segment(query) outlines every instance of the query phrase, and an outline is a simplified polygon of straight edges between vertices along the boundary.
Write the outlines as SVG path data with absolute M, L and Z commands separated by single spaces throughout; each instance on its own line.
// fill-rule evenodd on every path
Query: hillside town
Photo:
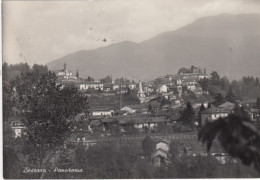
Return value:
M 146 82 L 136 81 L 122 77 L 114 80 L 110 75 L 97 81 L 92 77 L 82 78 L 79 72 L 74 73 L 70 71 L 68 66 L 65 62 L 62 69 L 50 72 L 46 66 L 34 65 L 31 69 L 27 64 L 11 65 L 4 64 L 6 87 L 10 87 L 12 91 L 5 91 L 5 102 L 13 105 L 5 109 L 6 124 L 12 131 L 4 130 L 12 137 L 14 142 L 21 143 L 21 139 L 28 137 L 31 133 L 42 138 L 36 131 L 32 131 L 28 128 L 46 129 L 59 127 L 55 131 L 63 132 L 65 139 L 54 140 L 53 144 L 61 143 L 61 149 L 54 152 L 54 157 L 50 159 L 50 166 L 57 164 L 76 161 L 77 156 L 85 159 L 84 153 L 97 153 L 107 146 L 115 153 L 127 147 L 130 154 L 138 161 L 152 165 L 154 173 L 160 169 L 164 171 L 174 167 L 181 175 L 183 170 L 178 170 L 182 163 L 191 163 L 186 161 L 194 158 L 196 162 L 209 157 L 213 164 L 218 164 L 219 169 L 228 166 L 240 167 L 240 171 L 246 171 L 239 161 L 228 154 L 220 143 L 215 142 L 209 153 L 204 146 L 197 142 L 200 132 L 213 122 L 220 122 L 226 118 L 231 118 L 233 114 L 241 114 L 253 125 L 258 128 L 260 123 L 260 98 L 251 98 L 238 95 L 244 91 L 235 91 L 232 86 L 235 81 L 228 84 L 224 77 L 220 78 L 217 72 L 207 73 L 205 68 L 198 67 L 182 68 L 174 74 L 168 74 Z M 51 122 L 45 116 L 60 118 L 60 122 L 69 122 L 62 131 L 58 125 L 50 126 L 46 122 L 53 123 L 59 123 L 55 119 Z M 57 95 L 46 104 L 41 102 L 41 97 L 48 97 L 56 91 L 67 94 Z M 19 69 L 25 72 L 14 80 L 10 80 L 14 74 L 13 69 Z M 260 88 L 259 82 L 257 77 L 254 81 L 254 88 Z M 41 106 L 46 106 L 46 113 L 43 117 Z M 251 81 L 252 77 L 243 77 L 244 82 Z M 48 137 L 47 133 L 54 133 L 53 130 L 45 132 L 44 138 Z M 175 174 L 168 177 L 182 177 Z M 39 117 L 40 125 L 34 118 Z M 27 101 L 33 102 L 29 108 Z M 43 88 L 43 84 L 51 84 Z M 197 164 L 194 162 L 187 167 Z M 39 99 L 34 102 L 33 97 Z M 61 117 L 58 112 L 63 112 Z M 251 172 L 246 176 L 252 176 Z M 40 79 L 34 81 L 35 77 Z M 219 88 L 219 92 L 214 91 Z M 55 104 L 51 104 L 54 99 Z M 58 108 L 56 112 L 52 110 Z
M 67 68 L 67 66 L 64 62 L 64 69 L 55 72 L 58 78 L 58 82 L 64 85 L 72 85 L 76 87 L 84 94 L 89 97 L 89 100 L 91 112 L 91 120 L 97 123 L 89 123 L 88 131 L 90 128 L 91 124 L 97 124 L 104 127 L 103 121 L 107 121 L 116 122 L 120 124 L 132 124 L 140 130 L 144 130 L 146 127 L 150 131 L 157 127 L 159 123 L 164 123 L 173 127 L 179 118 L 181 110 L 185 109 L 187 102 L 190 102 L 194 110 L 196 119 L 193 125 L 198 126 L 198 114 L 201 113 L 201 124 L 203 125 L 208 121 L 212 121 L 216 120 L 220 117 L 226 117 L 232 112 L 236 105 L 245 107 L 246 111 L 250 116 L 251 121 L 256 122 L 260 121 L 259 110 L 256 109 L 257 105 L 256 99 L 235 99 L 231 102 L 227 100 L 222 102 L 216 106 L 214 106 L 214 97 L 210 96 L 208 91 L 203 89 L 200 84 L 201 80 L 209 79 L 210 78 L 205 69 L 193 66 L 186 72 L 179 72 L 175 74 L 162 76 L 148 82 L 137 82 L 122 78 L 115 81 L 113 81 L 111 77 L 106 81 L 99 81 L 80 78 L 78 72 L 77 72 L 75 77 Z M 200 108 L 203 105 L 206 109 L 200 112 Z M 121 131 L 125 132 L 124 128 L 122 127 Z M 131 119 L 133 120 L 126 123 L 126 121 Z

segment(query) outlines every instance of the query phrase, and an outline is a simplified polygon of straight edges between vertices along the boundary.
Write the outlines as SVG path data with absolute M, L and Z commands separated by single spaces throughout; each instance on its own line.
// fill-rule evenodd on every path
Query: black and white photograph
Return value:
M 228 178 L 260 178 L 260 0 L 254 0 L 74 0 L 2 0 L 2 56 L 1 79 L 2 155 L 2 179 L 195 179 Z

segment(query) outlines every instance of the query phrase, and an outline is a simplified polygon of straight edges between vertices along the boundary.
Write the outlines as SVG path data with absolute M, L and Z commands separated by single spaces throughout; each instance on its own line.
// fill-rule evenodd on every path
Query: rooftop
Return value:
M 222 108 L 229 110 L 230 110 L 234 109 L 235 105 L 234 103 L 226 102 L 222 104 L 217 107 Z
M 211 108 L 205 110 L 200 113 L 205 114 L 209 114 L 224 113 L 230 113 L 230 111 L 226 109 L 222 108 L 215 107 L 211 107 Z
M 97 111 L 95 112 L 100 111 L 109 111 L 113 108 L 107 107 L 94 107 L 96 108 L 91 108 L 92 111 Z

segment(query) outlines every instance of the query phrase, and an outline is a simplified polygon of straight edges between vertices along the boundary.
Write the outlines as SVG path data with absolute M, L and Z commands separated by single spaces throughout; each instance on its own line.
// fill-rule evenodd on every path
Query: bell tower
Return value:
M 139 84 L 139 88 L 137 93 L 137 97 L 138 97 L 141 103 L 143 103 L 145 99 L 145 95 L 142 88 L 142 84 L 140 80 Z

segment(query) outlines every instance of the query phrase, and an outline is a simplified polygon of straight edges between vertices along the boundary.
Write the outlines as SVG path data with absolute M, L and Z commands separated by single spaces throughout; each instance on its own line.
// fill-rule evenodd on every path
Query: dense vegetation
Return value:
M 13 79 L 4 79 L 4 85 L 3 94 L 5 98 L 3 100 L 3 112 L 4 116 L 3 120 L 4 124 L 4 148 L 5 156 L 4 160 L 5 168 L 4 174 L 5 178 L 20 178 L 21 168 L 26 167 L 38 167 L 45 168 L 49 166 L 52 158 L 56 156 L 56 152 L 63 147 L 64 142 L 70 135 L 70 125 L 74 120 L 76 115 L 83 112 L 87 119 L 89 114 L 88 107 L 88 103 L 87 98 L 80 93 L 76 88 L 70 86 L 68 87 L 57 84 L 55 74 L 47 71 L 43 66 L 39 66 L 35 65 L 31 70 L 27 65 L 21 65 L 22 72 L 20 76 L 17 76 Z M 12 130 L 10 128 L 11 121 L 20 121 L 25 127 L 23 134 L 20 138 L 14 139 Z M 10 71 L 16 70 L 17 66 L 10 66 L 9 72 Z M 34 176 L 34 178 L 44 177 L 44 172 L 40 176 Z M 9 166 L 18 167 L 15 169 Z
M 259 79 L 257 76 L 256 78 L 252 77 L 242 77 L 242 79 L 238 80 L 233 80 L 231 81 L 225 76 L 221 78 L 217 72 L 213 71 L 210 75 L 210 79 L 203 79 L 199 81 L 200 84 L 203 90 L 209 91 L 209 92 L 212 96 L 221 95 L 227 100 L 231 101 L 240 99 L 242 97 L 248 97 L 253 98 L 260 97 L 260 86 Z

